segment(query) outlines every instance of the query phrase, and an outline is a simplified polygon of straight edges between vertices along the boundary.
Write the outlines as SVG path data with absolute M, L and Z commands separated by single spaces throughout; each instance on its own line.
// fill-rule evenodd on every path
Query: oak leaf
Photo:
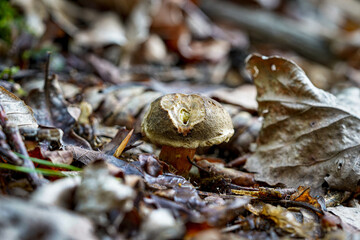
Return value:
M 345 103 L 333 95 L 315 87 L 300 68 L 293 62 L 280 57 L 265 57 L 257 55 L 251 55 L 247 61 L 247 68 L 251 73 L 257 89 L 257 100 L 259 105 L 258 112 L 264 119 L 259 137 L 256 151 L 247 162 L 245 167 L 250 171 L 255 173 L 255 179 L 273 185 L 281 183 L 289 187 L 310 186 L 313 192 L 319 193 L 322 185 L 326 182 L 330 187 L 341 190 L 355 191 L 360 178 L 360 115 L 359 111 Z

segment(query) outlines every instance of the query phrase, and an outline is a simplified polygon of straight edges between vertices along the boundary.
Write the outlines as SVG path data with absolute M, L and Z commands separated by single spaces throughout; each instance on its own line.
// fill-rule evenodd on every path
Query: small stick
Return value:
M 28 153 L 17 126 L 9 126 L 7 123 L 7 117 L 5 112 L 2 106 L 0 104 L 0 124 L 2 128 L 3 128 L 7 138 L 10 142 L 15 151 L 23 155 L 24 157 L 22 166 L 32 169 L 36 169 L 33 163 L 30 159 Z M 27 175 L 30 183 L 34 188 L 35 190 L 38 186 L 42 185 L 43 182 L 40 177 L 37 173 L 28 173 Z
M 114 154 L 115 157 L 118 158 L 119 158 L 129 141 L 133 133 L 134 129 L 132 129 L 124 139 L 116 150 Z
M 281 204 L 286 207 L 293 206 L 306 208 L 315 212 L 321 215 L 324 215 L 324 212 L 320 209 L 317 208 L 310 204 L 305 202 L 301 202 L 289 200 L 276 200 L 262 199 L 258 199 L 264 201 L 264 202 L 275 203 Z
M 51 53 L 52 52 L 48 51 L 46 56 L 45 71 L 45 84 L 44 89 L 48 89 L 47 88 L 49 84 L 49 73 L 50 61 Z
M 23 161 L 17 156 L 12 152 L 10 147 L 7 143 L 6 141 L 6 137 L 1 128 L 0 130 L 0 153 L 4 159 L 5 158 L 10 163 L 16 165 L 22 165 L 23 163 Z

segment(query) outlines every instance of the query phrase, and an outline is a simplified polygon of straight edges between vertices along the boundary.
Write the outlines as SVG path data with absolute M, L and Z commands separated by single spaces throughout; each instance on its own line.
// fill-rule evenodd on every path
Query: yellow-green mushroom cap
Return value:
M 212 99 L 207 97 L 194 94 L 189 95 L 177 93 L 175 94 L 169 94 L 159 98 L 152 102 L 142 121 L 142 133 L 154 144 L 186 148 L 193 148 L 204 147 L 227 142 L 234 133 L 232 121 L 228 113 L 219 103 Z

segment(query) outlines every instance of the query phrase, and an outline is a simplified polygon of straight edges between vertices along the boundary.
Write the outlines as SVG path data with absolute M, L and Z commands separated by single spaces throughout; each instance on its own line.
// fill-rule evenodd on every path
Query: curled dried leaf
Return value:
M 13 125 L 17 125 L 20 128 L 38 128 L 38 125 L 34 116 L 32 109 L 28 106 L 20 99 L 12 93 L 8 91 L 4 88 L 0 86 L 0 105 L 3 107 L 6 114 L 8 118 L 7 124 Z
M 300 68 L 293 62 L 280 57 L 265 57 L 257 55 L 253 55 L 248 58 L 247 68 L 251 73 L 257 89 L 257 99 L 259 106 L 259 112 L 264 118 L 256 152 L 247 162 L 245 167 L 252 172 L 256 172 L 255 178 L 273 185 L 281 183 L 290 187 L 309 186 L 316 192 L 320 192 L 322 184 L 326 181 L 330 187 L 342 190 L 355 191 L 360 177 L 360 160 L 359 156 L 360 148 L 360 134 L 360 113 L 349 106 L 345 106 L 333 95 L 315 87 Z

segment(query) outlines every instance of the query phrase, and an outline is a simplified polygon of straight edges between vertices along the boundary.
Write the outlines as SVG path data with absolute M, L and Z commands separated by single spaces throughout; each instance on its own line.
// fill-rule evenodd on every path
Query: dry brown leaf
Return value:
M 56 151 L 43 151 L 42 153 L 44 158 L 46 158 L 50 159 L 52 163 L 59 164 L 66 164 L 70 165 L 73 161 L 73 156 L 72 152 L 64 150 L 60 150 Z
M 287 232 L 296 234 L 298 236 L 308 238 L 314 238 L 316 233 L 315 231 L 316 229 L 317 223 L 313 222 L 309 223 L 302 223 L 297 220 L 294 214 L 285 208 L 264 203 L 261 203 L 252 205 L 251 204 L 247 205 L 248 210 L 256 215 L 259 215 L 271 219 L 278 227 Z
M 256 54 L 248 58 L 247 67 L 253 76 L 257 91 L 257 99 L 259 106 L 259 112 L 264 118 L 256 152 L 246 163 L 246 168 L 252 172 L 256 172 L 255 178 L 260 181 L 264 181 L 272 185 L 282 183 L 290 187 L 309 186 L 316 192 L 320 191 L 322 184 L 326 181 L 330 187 L 342 190 L 355 191 L 360 177 L 360 163 L 359 159 L 360 145 L 360 114 L 349 106 L 342 103 L 333 95 L 317 88 L 312 84 L 305 74 L 295 63 L 280 57 L 263 57 Z
M 246 109 L 252 110 L 256 110 L 258 106 L 257 102 L 256 101 L 256 90 L 255 86 L 248 84 L 246 84 L 234 89 L 225 88 L 214 91 L 211 95 L 212 97 L 220 100 L 224 102 L 240 106 Z
M 238 170 L 224 167 L 224 164 L 214 163 L 209 162 L 211 161 L 205 160 L 201 160 L 196 162 L 197 165 L 203 169 L 216 176 L 222 176 L 225 178 L 229 178 L 233 184 L 235 184 L 241 186 L 252 186 L 256 184 L 254 180 L 254 176 L 250 173 L 242 172 Z
M 348 224 L 358 231 L 360 231 L 360 208 L 358 207 L 347 207 L 340 205 L 336 207 L 332 207 L 328 208 L 328 210 L 340 218 L 342 222 Z
M 59 86 L 57 74 L 52 76 L 45 79 L 44 90 L 37 89 L 31 92 L 26 100 L 27 104 L 32 107 L 36 118 L 40 125 L 51 127 L 56 127 L 62 129 L 66 133 L 70 131 L 75 122 L 75 120 L 69 113 L 67 109 L 67 104 L 62 94 L 61 90 Z
M 226 225 L 229 221 L 230 222 L 241 214 L 245 208 L 245 205 L 249 203 L 250 201 L 250 197 L 246 196 L 240 196 L 231 201 L 227 201 L 224 205 L 215 204 L 208 206 L 202 210 L 203 213 L 206 217 L 207 222 L 212 226 L 222 227 Z
M 307 203 L 321 210 L 321 207 L 317 199 L 311 196 L 310 193 L 310 188 L 306 188 L 302 186 L 299 186 L 296 193 L 295 193 L 290 196 L 290 200 L 294 201 L 303 202 Z
M 0 86 L 0 105 L 3 107 L 8 119 L 7 123 L 11 125 L 16 125 L 20 128 L 38 128 L 38 125 L 34 116 L 32 109 L 28 106 L 20 99 L 12 93 L 8 91 L 4 88 Z

